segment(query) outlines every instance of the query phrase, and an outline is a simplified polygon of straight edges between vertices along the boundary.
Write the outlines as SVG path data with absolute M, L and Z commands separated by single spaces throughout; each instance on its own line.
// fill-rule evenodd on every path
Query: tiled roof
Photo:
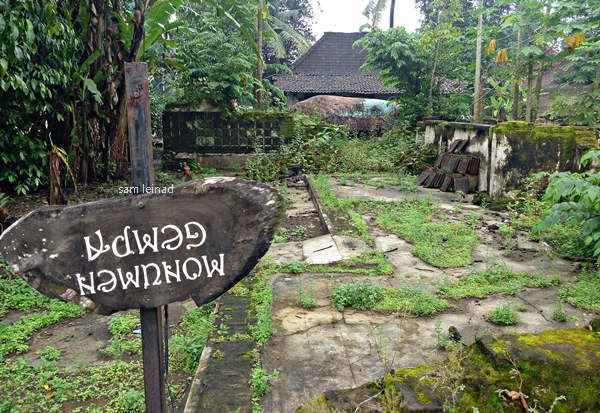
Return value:
M 284 92 L 297 92 L 327 94 L 347 93 L 360 94 L 389 94 L 391 95 L 400 93 L 397 89 L 391 88 L 381 89 L 382 84 L 377 75 L 331 75 L 309 74 L 298 74 L 293 76 L 287 75 L 281 75 L 274 77 L 274 85 Z
M 376 74 L 361 75 L 360 67 L 365 63 L 367 52 L 358 47 L 353 48 L 353 43 L 363 37 L 366 33 L 343 33 L 325 32 L 323 36 L 298 60 L 292 66 L 293 76 L 286 74 L 274 76 L 273 80 L 276 87 L 285 92 L 297 92 L 327 94 L 345 93 L 362 94 L 397 94 L 401 92 L 391 87 L 381 91 L 381 82 Z
M 296 74 L 346 75 L 356 75 L 360 74 L 360 67 L 365 63 L 368 52 L 364 51 L 359 47 L 353 48 L 353 44 L 358 40 L 364 37 L 365 33 L 346 33 L 326 32 L 305 54 L 292 65 L 292 71 Z

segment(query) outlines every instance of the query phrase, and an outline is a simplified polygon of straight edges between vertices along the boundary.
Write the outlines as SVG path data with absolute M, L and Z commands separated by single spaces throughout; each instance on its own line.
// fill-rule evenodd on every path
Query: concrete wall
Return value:
M 454 122 L 426 121 L 421 125 L 425 132 L 425 142 L 438 146 L 438 153 L 445 151 L 455 140 L 464 139 L 470 141 L 464 151 L 466 153 L 481 156 L 481 163 L 479 173 L 479 191 L 488 191 L 493 200 L 510 197 L 515 190 L 522 189 L 523 180 L 534 173 L 542 171 L 550 172 L 577 171 L 581 168 L 579 160 L 587 149 L 599 147 L 598 130 L 593 128 L 575 127 L 539 126 L 522 122 L 504 122 L 497 125 L 480 125 Z

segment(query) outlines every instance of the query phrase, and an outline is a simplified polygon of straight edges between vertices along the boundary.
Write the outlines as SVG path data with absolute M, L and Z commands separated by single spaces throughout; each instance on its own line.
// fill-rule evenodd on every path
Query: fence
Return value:
M 290 142 L 293 134 L 293 122 L 291 116 L 278 116 L 270 119 L 267 115 L 257 116 L 253 119 L 249 116 L 238 119 L 223 119 L 220 112 L 170 111 L 164 111 L 163 116 L 163 131 L 164 147 L 166 151 L 195 153 L 200 154 L 217 153 L 250 153 L 259 148 L 265 151 L 276 149 L 282 144 Z

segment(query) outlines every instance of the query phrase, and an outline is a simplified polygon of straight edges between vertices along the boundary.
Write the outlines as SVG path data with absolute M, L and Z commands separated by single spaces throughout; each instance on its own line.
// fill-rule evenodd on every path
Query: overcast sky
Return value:
M 325 31 L 342 32 L 358 32 L 361 25 L 369 22 L 367 18 L 361 14 L 368 3 L 368 0 L 311 0 L 315 14 L 315 24 L 313 27 L 313 33 L 318 40 Z M 419 26 L 420 14 L 416 9 L 413 0 L 396 0 L 394 26 L 403 26 L 410 32 L 412 32 Z M 389 27 L 389 10 L 385 10 L 383 14 L 382 21 L 379 26 L 385 29 Z

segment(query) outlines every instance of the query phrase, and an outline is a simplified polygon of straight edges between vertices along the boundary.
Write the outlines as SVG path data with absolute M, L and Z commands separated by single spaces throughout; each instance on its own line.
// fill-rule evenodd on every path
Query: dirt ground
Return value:
M 366 316 L 362 312 L 347 311 L 342 314 L 332 309 L 328 300 L 327 292 L 330 276 L 303 274 L 305 282 L 315 282 L 319 304 L 317 310 L 307 311 L 297 306 L 295 292 L 296 280 L 286 275 L 273 278 L 274 294 L 288 297 L 274 304 L 275 325 L 279 333 L 266 345 L 263 356 L 265 368 L 269 371 L 276 368 L 282 372 L 271 393 L 261 403 L 266 412 L 289 412 L 290 392 L 296 393 L 292 401 L 297 405 L 305 392 L 313 395 L 331 388 L 352 387 L 373 379 L 381 374 L 374 345 L 377 326 L 398 324 L 398 330 L 390 330 L 388 339 L 396 341 L 392 334 L 401 334 L 408 338 L 404 344 L 394 347 L 395 361 L 394 366 L 414 366 L 438 357 L 435 351 L 434 318 L 401 321 L 394 315 L 386 317 L 380 315 Z M 32 358 L 32 364 L 41 362 L 35 352 L 47 346 L 53 346 L 62 351 L 58 366 L 95 366 L 111 360 L 100 352 L 100 348 L 106 347 L 111 336 L 107 329 L 111 317 L 90 314 L 45 328 L 35 333 L 29 341 L 30 350 L 22 356 Z M 506 251 L 504 237 L 497 232 L 498 227 L 508 219 L 507 214 L 486 210 L 476 230 L 481 243 L 475 253 L 475 266 L 484 267 L 490 256 L 507 261 L 513 270 L 538 272 L 543 265 L 549 274 L 551 252 L 545 247 L 529 240 L 524 232 L 515 234 L 516 246 L 513 251 Z M 377 248 L 387 254 L 391 264 L 402 274 L 401 280 L 391 277 L 386 281 L 394 285 L 398 282 L 418 283 L 432 289 L 445 277 L 456 279 L 467 271 L 467 267 L 442 271 L 426 264 L 411 255 L 412 246 L 374 226 L 375 215 L 367 214 L 362 217 L 370 224 Z M 316 210 L 304 186 L 297 180 L 288 184 L 288 197 L 293 200 L 281 224 L 282 228 L 293 229 L 303 225 L 307 231 L 307 238 L 315 238 L 325 233 Z M 450 324 L 459 327 L 464 337 L 472 337 L 481 329 L 494 330 L 480 315 L 499 303 L 500 297 L 487 300 L 461 300 L 456 310 L 447 312 L 443 317 L 445 330 Z M 521 296 L 528 310 L 522 318 L 529 320 L 516 330 L 532 331 L 558 327 L 549 321 L 551 305 L 555 302 L 557 288 L 526 292 Z M 339 197 L 372 199 L 376 200 L 395 199 L 402 195 L 394 187 L 375 188 L 358 184 L 353 187 L 339 186 L 334 178 L 330 183 Z M 457 195 L 422 189 L 424 195 L 428 194 L 442 202 L 441 208 L 450 220 L 459 220 L 460 216 L 481 209 L 470 204 L 468 199 L 462 201 L 463 208 L 457 211 Z M 39 194 L 21 198 L 8 206 L 14 220 L 45 203 L 44 196 Z M 195 304 L 187 301 L 169 305 L 169 325 L 175 327 L 184 311 Z M 577 264 L 556 258 L 554 264 L 566 281 L 577 272 Z M 307 377 L 315 377 L 315 363 L 319 364 L 319 380 L 297 389 L 298 375 L 306 371 Z M 80 190 L 80 196 L 87 201 L 105 197 L 105 192 L 94 189 Z M 352 326 L 365 330 L 357 334 L 365 340 L 353 342 L 345 328 Z M 12 311 L 3 319 L 11 324 L 22 314 Z M 340 380 L 336 373 L 348 368 L 350 379 Z M 338 352 L 339 340 L 346 340 L 345 355 Z M 418 352 L 406 353 L 407 345 L 419 347 Z M 579 314 L 575 309 L 565 306 L 569 315 Z M 298 353 L 307 343 L 310 350 L 302 354 Z M 329 355 L 332 360 L 318 358 L 320 354 Z M 336 367 L 336 360 L 345 365 L 344 369 Z M 338 231 L 345 223 L 337 221 Z M 365 348 L 371 349 L 369 354 L 363 354 Z M 179 377 L 180 382 L 185 383 L 186 377 Z M 472 314 L 477 314 L 478 319 L 471 319 Z M 322 336 L 314 335 L 318 330 L 322 332 Z M 181 402 L 183 406 L 187 392 Z
M 57 366 L 74 368 L 78 366 L 95 367 L 112 361 L 110 356 L 102 354 L 101 349 L 107 347 L 109 340 L 112 336 L 108 330 L 109 321 L 120 312 L 107 316 L 90 313 L 78 318 L 63 321 L 35 332 L 27 342 L 30 351 L 12 357 L 23 357 L 31 359 L 30 365 L 41 364 L 42 360 L 35 352 L 49 346 L 55 347 L 61 351 L 61 355 L 57 362 Z M 317 213 L 306 195 L 297 195 L 306 193 L 304 181 L 291 179 L 288 184 L 288 192 L 294 195 L 295 205 L 291 205 L 280 226 L 292 231 L 302 225 L 307 230 L 303 239 L 313 238 L 325 234 Z M 10 217 L 8 224 L 11 224 L 34 209 L 47 205 L 46 193 L 41 192 L 11 199 L 8 206 Z M 88 202 L 106 198 L 116 184 L 106 184 L 99 186 L 79 187 L 79 199 Z M 189 300 L 169 304 L 169 318 L 168 322 L 171 331 L 178 325 L 184 312 L 196 306 Z M 24 313 L 20 311 L 10 311 L 6 316 L 0 317 L 0 321 L 4 321 L 9 325 L 17 321 Z M 188 375 L 180 373 L 171 377 L 170 382 L 185 387 L 189 384 Z M 183 412 L 188 389 L 178 402 L 179 408 L 173 412 Z M 124 353 L 123 361 L 141 360 L 141 355 L 130 356 Z M 64 405 L 65 412 L 77 407 Z M 75 196 L 70 190 L 67 198 Z

